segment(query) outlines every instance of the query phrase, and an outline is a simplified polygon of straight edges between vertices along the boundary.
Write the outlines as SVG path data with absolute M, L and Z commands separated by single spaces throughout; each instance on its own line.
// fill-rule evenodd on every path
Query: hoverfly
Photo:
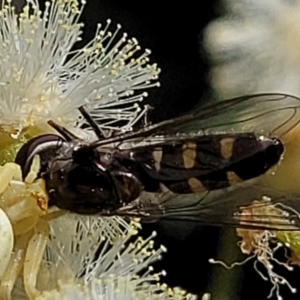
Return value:
M 138 130 L 104 137 L 98 126 L 87 113 L 83 107 L 79 109 L 83 116 L 93 129 L 97 137 L 97 141 L 89 142 L 80 139 L 64 128 L 52 121 L 47 122 L 61 135 L 47 134 L 34 138 L 24 145 L 17 154 L 16 161 L 22 167 L 23 177 L 27 174 L 34 156 L 39 155 L 41 159 L 41 168 L 39 174 L 45 181 L 51 205 L 80 214 L 139 216 L 147 220 L 164 217 L 186 216 L 204 223 L 226 224 L 238 226 L 241 222 L 235 213 L 243 205 L 250 204 L 255 197 L 264 194 L 259 187 L 256 194 L 251 184 L 247 193 L 244 183 L 265 173 L 278 163 L 284 150 L 284 146 L 280 137 L 296 126 L 300 120 L 300 99 L 284 94 L 259 94 L 227 100 L 204 108 L 198 112 L 144 127 Z M 296 229 L 291 225 L 299 216 L 293 213 L 282 217 L 274 216 L 274 224 L 264 218 L 254 224 L 243 222 L 244 227 L 277 227 L 287 230 Z M 189 205 L 190 199 L 199 199 L 196 204 Z M 220 215 L 208 211 L 221 211 Z

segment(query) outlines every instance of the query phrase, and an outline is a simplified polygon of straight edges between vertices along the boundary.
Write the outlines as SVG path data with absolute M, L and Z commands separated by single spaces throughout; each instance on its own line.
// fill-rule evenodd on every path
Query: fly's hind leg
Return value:
M 176 194 L 171 191 L 163 185 L 161 183 L 161 192 L 157 193 L 143 192 L 140 198 L 140 202 L 141 210 L 144 214 L 145 218 L 142 220 L 147 222 L 151 221 L 155 221 L 159 219 L 165 218 L 186 219 L 192 218 L 198 215 L 202 209 L 205 209 L 205 200 L 209 192 L 202 193 L 200 194 L 196 193 L 190 194 Z

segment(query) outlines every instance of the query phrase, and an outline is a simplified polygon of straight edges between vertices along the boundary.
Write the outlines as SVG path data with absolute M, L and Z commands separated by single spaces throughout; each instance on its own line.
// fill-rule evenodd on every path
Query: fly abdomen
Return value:
M 153 147 L 149 146 L 134 153 L 133 159 L 142 165 L 144 170 L 152 180 L 156 180 L 164 185 L 169 189 L 175 193 L 191 193 L 223 188 L 230 185 L 226 172 L 228 164 L 228 155 L 229 149 L 228 145 L 224 144 L 221 136 L 210 137 L 204 136 L 194 140 L 189 140 L 171 145 L 170 144 Z
M 271 168 L 278 163 L 284 151 L 284 146 L 280 139 L 274 138 L 267 138 L 263 136 L 259 136 L 257 137 L 249 137 L 247 142 L 246 140 L 237 138 L 234 143 L 233 149 L 234 149 L 230 162 L 231 163 L 230 170 L 236 174 L 242 180 L 246 180 L 257 177 L 264 174 Z
M 283 150 L 283 145 L 280 140 L 273 138 L 267 138 L 250 133 L 242 133 L 244 134 L 204 136 L 172 145 L 168 144 L 153 147 L 149 146 L 136 152 L 133 156 L 135 160 L 141 164 L 148 175 L 154 180 L 158 181 L 175 193 L 193 193 L 224 188 L 241 181 L 254 178 L 263 174 L 279 161 Z

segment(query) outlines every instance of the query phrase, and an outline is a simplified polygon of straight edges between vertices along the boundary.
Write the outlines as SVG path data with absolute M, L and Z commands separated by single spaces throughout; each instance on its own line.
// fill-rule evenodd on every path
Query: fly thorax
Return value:
M 72 156 L 73 162 L 80 165 L 89 165 L 94 162 L 98 160 L 98 153 L 88 145 L 84 145 L 78 144 L 73 147 Z

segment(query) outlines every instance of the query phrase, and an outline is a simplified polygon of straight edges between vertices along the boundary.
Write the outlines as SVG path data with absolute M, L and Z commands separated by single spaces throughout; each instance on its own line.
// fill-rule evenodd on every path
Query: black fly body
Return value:
M 100 126 L 93 121 L 82 106 L 79 110 L 90 125 L 98 139 L 90 143 L 82 140 L 63 127 L 52 121 L 47 122 L 61 135 L 48 134 L 34 138 L 24 145 L 17 154 L 16 161 L 21 166 L 24 178 L 28 172 L 33 158 L 37 154 L 41 159 L 41 166 L 39 174 L 45 181 L 51 205 L 80 214 L 139 216 L 149 220 L 164 217 L 185 217 L 205 223 L 212 224 L 240 226 L 241 222 L 236 213 L 245 205 L 249 204 L 258 197 L 263 196 L 266 190 L 262 188 L 257 188 L 258 193 L 254 192 L 252 180 L 264 174 L 279 162 L 284 151 L 284 145 L 281 138 L 300 122 L 300 99 L 285 94 L 257 94 L 223 101 L 215 105 L 204 107 L 201 111 L 152 125 L 147 125 L 135 131 L 106 136 Z M 295 222 L 299 215 L 287 214 L 285 218 L 276 216 L 271 221 L 264 216 L 254 224 L 243 222 L 244 227 L 253 227 L 288 229 L 295 229 Z

